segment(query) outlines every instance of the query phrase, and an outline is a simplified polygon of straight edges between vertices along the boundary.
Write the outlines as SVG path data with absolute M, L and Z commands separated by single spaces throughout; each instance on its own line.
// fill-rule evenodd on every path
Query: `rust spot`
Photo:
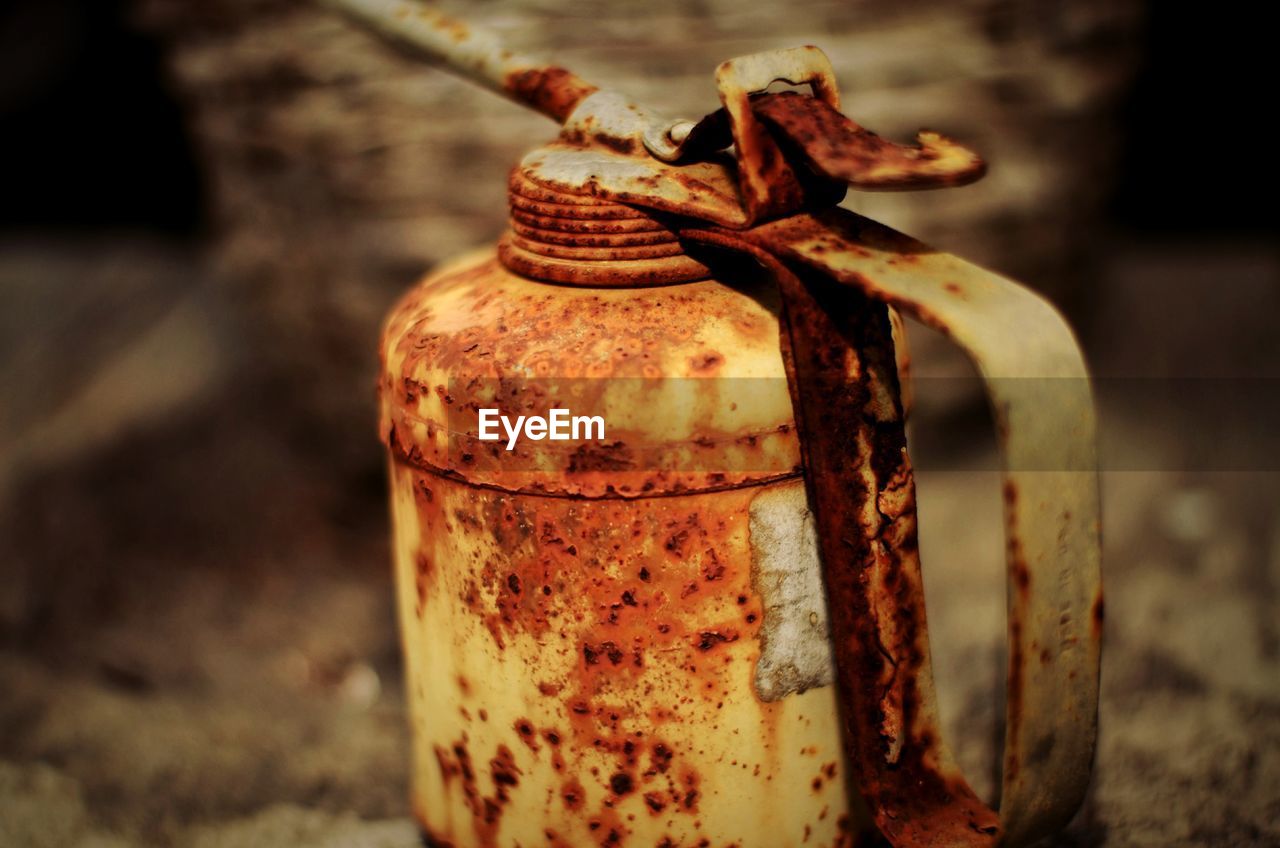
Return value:
M 504 792 L 506 788 L 518 785 L 521 772 L 519 768 L 515 766 L 512 752 L 504 745 L 499 745 L 497 749 L 497 756 L 490 760 L 490 767 L 491 777 L 499 796 L 505 800 Z
M 508 800 L 508 790 L 518 784 L 519 769 L 515 767 L 510 750 L 499 744 L 495 757 L 490 762 L 490 774 L 495 791 L 493 796 L 483 796 L 476 783 L 476 775 L 464 737 L 448 750 L 441 746 L 436 746 L 434 752 L 446 784 L 458 778 L 463 800 L 472 815 L 475 832 L 478 840 L 484 844 L 492 843 L 503 808 Z
M 725 361 L 723 355 L 715 351 L 707 351 L 697 355 L 690 359 L 690 370 L 696 375 L 702 375 L 715 372 Z
M 1017 774 L 1019 767 L 1015 744 L 1020 732 L 1023 713 L 1024 659 L 1022 649 L 1022 621 L 1011 611 L 1011 619 L 1009 623 L 1009 644 L 1010 658 L 1007 688 L 1007 726 L 1011 749 L 1005 764 L 1005 779 L 1010 780 Z
M 627 470 L 636 467 L 636 461 L 630 449 L 622 442 L 616 441 L 609 443 L 590 443 L 584 444 L 575 449 L 569 459 L 567 470 L 570 474 L 590 472 Z
M 667 773 L 673 758 L 673 753 L 666 744 L 658 742 L 654 745 L 651 752 L 651 763 L 652 770 L 658 773 Z
M 834 179 L 865 188 L 918 188 L 962 185 L 973 182 L 985 174 L 985 163 L 974 152 L 939 134 L 923 132 L 918 135 L 919 146 L 906 146 L 895 144 L 860 126 L 819 99 L 791 92 L 753 96 L 750 108 L 760 119 L 792 141 L 814 169 Z
M 1104 598 L 1100 589 L 1092 605 L 1090 618 L 1091 620 L 1091 632 L 1092 638 L 1096 641 L 1101 640 L 1104 625 L 1105 613 L 1105 607 Z
M 619 665 L 624 657 L 623 651 L 612 641 L 606 641 L 595 645 L 589 644 L 583 644 L 583 656 L 587 665 L 595 665 L 599 663 L 602 657 L 607 659 L 613 665 Z
M 460 769 L 457 763 L 450 757 L 449 753 L 440 744 L 434 747 L 434 752 L 442 778 L 447 785 L 451 779 L 460 774 Z
M 690 535 L 690 530 L 686 528 L 679 531 L 668 536 L 664 544 L 665 549 L 679 557 L 684 557 L 684 547 Z
M 532 751 L 536 752 L 540 749 L 537 742 L 536 731 L 532 723 L 526 719 L 520 719 L 515 722 L 514 727 L 521 739 Z
M 634 784 L 632 776 L 624 772 L 618 772 L 611 776 L 609 784 L 612 791 L 615 795 L 621 796 L 626 795 L 632 792 L 634 788 Z
M 431 560 L 424 553 L 419 552 L 415 559 L 415 576 L 416 602 L 415 612 L 418 617 L 422 616 L 433 571 Z
M 422 16 L 432 19 L 431 27 L 444 34 L 456 44 L 465 41 L 469 36 L 468 27 L 463 23 L 454 19 L 436 17 L 428 10 L 423 10 Z
M 593 137 L 594 141 L 611 149 L 619 153 L 626 154 L 632 154 L 637 152 L 640 146 L 635 138 L 620 138 L 601 134 Z
M 1022 547 L 1018 529 L 1013 517 L 1016 513 L 1018 494 L 1017 485 L 1011 480 L 1006 480 L 1003 487 L 1003 494 L 1009 525 L 1007 539 L 1007 561 L 1014 584 L 1024 604 L 1027 600 L 1029 595 L 1031 576 Z
M 580 782 L 575 779 L 568 781 L 562 785 L 561 792 L 561 797 L 566 809 L 573 811 L 580 809 L 583 805 L 585 792 Z
M 699 650 L 704 651 L 709 651 L 718 645 L 724 643 L 737 641 L 738 637 L 737 633 L 732 633 L 726 634 L 715 631 L 703 631 L 699 635 L 696 645 Z
M 520 70 L 510 73 L 504 81 L 505 88 L 516 98 L 528 103 L 550 117 L 563 122 L 580 100 L 595 92 L 597 88 L 587 83 L 565 68 L 553 66 Z
M 1029 590 L 1031 579 L 1028 567 L 1022 557 L 1020 547 L 1017 543 L 1012 543 L 1012 548 L 1014 552 L 1015 558 L 1012 563 L 1012 573 L 1017 587 L 1020 593 L 1025 596 Z

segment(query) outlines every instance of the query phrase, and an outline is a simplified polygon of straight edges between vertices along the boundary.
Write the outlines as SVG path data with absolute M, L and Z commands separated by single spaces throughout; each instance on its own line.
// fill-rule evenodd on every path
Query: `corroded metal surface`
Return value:
M 541 284 L 508 271 L 488 249 L 459 261 L 413 289 L 389 316 L 382 346 L 381 435 L 401 460 L 425 470 L 508 491 L 599 497 L 632 497 L 726 488 L 795 477 L 799 474 L 800 457 L 778 345 L 776 297 L 765 284 L 743 285 L 744 292 L 712 280 L 654 289 L 566 287 Z M 477 408 L 500 405 L 508 412 L 542 414 L 559 403 L 581 414 L 605 414 L 609 423 L 606 440 L 598 445 L 525 440 L 509 453 L 500 443 L 476 441 Z
M 1089 778 L 1095 741 L 1103 607 L 1101 580 L 1095 422 L 1087 371 L 1071 331 L 1053 307 L 1029 290 L 852 213 L 837 210 L 764 225 L 750 239 L 773 253 L 822 272 L 880 302 L 891 304 L 946 334 L 965 350 L 982 374 L 994 410 L 1003 465 L 1008 576 L 1009 661 L 1006 734 L 1000 814 L 1005 844 L 1023 844 L 1063 826 L 1081 803 Z M 821 433 L 803 432 L 806 451 L 825 440 Z
M 1101 614 L 1092 398 L 1077 346 L 1058 315 L 1032 293 L 857 216 L 831 209 L 848 183 L 864 189 L 956 185 L 982 175 L 982 160 L 948 138 L 925 132 L 914 149 L 888 143 L 842 116 L 830 63 L 812 46 L 730 60 L 716 71 L 723 109 L 698 123 L 676 122 L 554 69 L 495 54 L 454 28 L 465 68 L 566 124 L 558 140 L 528 155 L 512 175 L 511 230 L 498 247 L 502 265 L 481 256 L 422 283 L 389 318 L 383 346 L 382 430 L 392 454 L 401 614 L 417 717 L 459 714 L 462 720 L 418 728 L 415 800 L 431 838 L 468 844 L 699 843 L 846 844 L 863 825 L 837 827 L 790 783 L 796 762 L 762 727 L 817 704 L 811 750 L 830 751 L 839 735 L 830 678 L 832 652 L 847 766 L 834 759 L 811 784 L 816 795 L 847 773 L 881 834 L 899 846 L 1022 844 L 1062 826 L 1081 802 L 1093 754 Z M 1002 804 L 998 815 L 972 792 L 941 741 L 931 675 L 911 466 L 906 450 L 895 307 L 947 334 L 968 352 L 989 385 L 1005 467 L 1010 662 Z M 483 404 L 536 414 L 568 403 L 623 424 L 616 440 L 562 451 L 541 442 L 507 450 L 477 440 L 473 417 Z M 749 257 L 769 271 L 782 301 L 781 312 L 721 281 L 723 268 L 694 249 Z M 533 755 L 538 732 L 575 743 L 549 756 L 549 774 L 509 743 L 508 723 Z M 743 403 L 729 402 L 712 378 L 762 378 L 773 387 Z M 813 96 L 762 93 L 776 79 L 812 87 Z M 814 532 L 793 490 L 801 456 Z M 419 45 L 450 55 L 439 20 Z M 678 748 L 689 757 L 678 779 L 665 768 Z M 490 792 L 478 778 L 478 758 L 489 757 Z M 466 702 L 477 686 L 486 690 L 474 715 Z M 714 801 L 709 785 L 735 787 Z M 527 773 L 535 791 L 516 793 Z
M 433 844 L 461 846 L 759 844 L 851 847 L 870 826 L 847 782 L 838 718 L 823 624 L 806 639 L 811 660 L 800 681 L 766 657 L 795 657 L 780 619 L 826 607 L 816 558 L 782 564 L 778 559 L 812 544 L 778 334 L 776 299 L 765 289 L 752 298 L 753 280 L 695 282 L 656 290 L 588 289 L 541 284 L 509 273 L 486 251 L 447 268 L 415 289 L 389 319 L 384 345 L 383 431 L 390 441 L 397 588 L 414 728 L 414 806 Z M 733 482 L 611 466 L 540 473 L 512 471 L 515 460 L 440 467 L 461 455 L 434 444 L 428 420 L 449 421 L 448 408 L 479 402 L 489 374 L 542 374 L 545 384 L 579 382 L 584 371 L 615 377 L 586 381 L 604 393 L 621 390 L 636 373 L 658 394 L 617 403 L 636 423 L 622 443 L 661 445 L 664 456 L 690 448 L 715 452 L 722 464 L 744 446 L 784 457 L 786 473 Z M 673 414 L 660 393 L 699 380 L 708 388 L 735 378 L 756 383 L 740 420 L 712 393 L 695 418 Z M 534 464 L 557 458 L 541 450 L 521 458 Z M 730 427 L 747 439 L 706 439 Z M 779 586 L 782 568 L 796 585 Z
M 784 81 L 794 85 L 812 85 L 813 97 L 807 99 L 826 103 L 833 111 L 840 107 L 834 72 L 827 57 L 815 47 L 809 46 L 739 57 L 722 63 L 716 70 L 717 88 L 726 113 L 737 156 L 739 193 L 748 220 L 752 222 L 793 212 L 809 204 L 827 205 L 840 199 L 830 196 L 829 184 L 805 185 L 804 172 L 787 159 L 770 133 L 756 119 L 751 103 L 752 93 L 764 91 L 774 81 Z M 829 195 L 825 198 L 813 197 L 815 193 Z
M 530 152 L 519 166 L 532 179 L 559 192 L 584 194 L 613 202 L 632 204 L 677 215 L 683 215 L 731 227 L 745 227 L 752 221 L 739 200 L 736 165 L 728 156 L 718 155 L 702 160 L 676 165 L 645 156 L 622 154 L 608 146 L 579 147 L 559 140 Z
M 397 464 L 392 469 L 398 599 L 414 725 L 415 810 L 435 844 L 459 846 L 759 845 L 764 833 L 769 845 L 850 848 L 867 823 L 850 810 L 833 690 L 828 686 L 769 702 L 750 696 L 763 604 L 751 582 L 748 515 L 754 500 L 796 482 L 708 495 L 601 502 L 505 494 L 473 487 Z
M 998 819 L 967 786 L 942 741 L 933 694 L 920 563 L 916 541 L 914 484 L 907 452 L 887 308 L 860 301 L 823 278 L 802 278 L 770 254 L 733 233 L 692 232 L 689 237 L 752 253 L 772 270 L 784 294 L 788 367 L 793 375 L 793 396 L 829 603 L 847 755 L 861 793 L 882 832 L 896 845 L 993 845 L 999 832 Z
M 1094 748 L 1102 613 L 1094 420 L 1086 371 L 1073 337 L 1055 310 L 1029 291 L 853 214 L 837 211 L 768 224 L 745 233 L 688 231 L 686 237 L 746 251 L 773 270 L 783 292 L 794 400 L 830 602 L 849 757 L 858 785 L 882 832 L 899 845 L 1023 844 L 1063 826 L 1084 798 Z M 914 516 L 914 488 L 906 450 L 888 310 L 888 303 L 948 334 L 967 351 L 985 378 L 996 415 L 1004 472 L 1008 569 L 1009 669 L 1002 801 L 998 817 L 971 792 L 941 741 L 932 684 Z M 851 300 L 834 282 L 855 289 L 872 301 Z
M 634 207 L 559 190 L 540 183 L 523 168 L 515 168 L 510 179 L 511 231 L 499 244 L 499 254 L 505 266 L 522 275 L 549 282 L 596 287 L 621 286 L 653 286 L 705 279 L 710 275 L 707 267 L 685 253 L 670 222 Z
M 977 180 L 985 173 L 985 164 L 975 152 L 936 132 L 922 131 L 917 138 L 918 146 L 910 147 L 895 144 L 860 126 L 839 112 L 837 108 L 823 100 L 789 92 L 773 95 L 762 95 L 751 101 L 752 112 L 797 145 L 807 163 L 824 175 L 861 189 L 907 190 L 958 186 Z
M 985 174 L 985 164 L 975 152 L 935 132 L 920 132 L 917 146 L 899 146 L 843 117 L 828 100 L 791 93 L 750 94 L 733 70 L 742 59 L 722 65 L 723 84 L 734 83 L 721 93 L 726 107 L 702 119 L 683 146 L 692 158 L 672 162 L 647 155 L 645 133 L 666 122 L 612 92 L 600 92 L 584 100 L 570 117 L 559 140 L 530 152 L 519 166 L 525 178 L 562 193 L 584 195 L 610 203 L 631 204 L 734 228 L 741 228 L 808 209 L 829 207 L 842 199 L 844 183 L 861 189 L 900 190 L 959 186 L 973 181 Z M 791 77 L 827 90 L 807 74 L 796 72 Z M 821 56 L 815 48 L 806 48 L 802 56 Z M 800 154 L 795 163 L 783 152 L 795 150 Z M 765 80 L 769 73 L 758 69 L 753 72 Z M 733 158 L 723 151 L 734 144 Z

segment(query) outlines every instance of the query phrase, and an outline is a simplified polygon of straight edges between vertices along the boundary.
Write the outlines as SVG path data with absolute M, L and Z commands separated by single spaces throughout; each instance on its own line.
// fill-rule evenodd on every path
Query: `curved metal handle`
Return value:
M 897 846 L 959 846 L 1022 845 L 1064 826 L 1084 799 L 1095 745 L 1102 607 L 1094 412 L 1087 374 L 1075 338 L 1050 304 L 1029 290 L 842 209 L 780 220 L 738 233 L 722 230 L 690 237 L 751 253 L 774 270 L 784 294 L 788 364 L 826 577 L 850 764 L 880 830 Z M 1009 669 L 1002 801 L 998 817 L 968 787 L 941 740 L 934 697 L 915 532 L 914 491 L 905 442 L 887 306 L 913 316 L 954 340 L 980 369 L 995 412 L 1003 466 L 1007 546 Z M 867 298 L 850 310 L 849 288 Z
M 1083 800 L 1095 746 L 1102 615 L 1099 512 L 1094 408 L 1086 367 L 1072 333 L 1055 309 L 1033 292 L 948 254 L 931 251 L 919 243 L 851 213 L 836 210 L 813 217 L 801 216 L 757 228 L 771 252 L 809 264 L 946 334 L 966 352 L 982 374 L 995 414 L 1003 468 L 1007 549 L 1009 663 L 1006 730 L 1000 820 L 1003 844 L 1022 844 L 1065 825 Z
M 1048 302 L 1026 289 L 945 254 L 929 254 L 917 272 L 876 274 L 863 289 L 946 334 L 963 349 L 980 372 L 994 412 L 1002 464 L 1007 564 L 1008 673 L 1001 820 L 1005 844 L 1023 844 L 1065 825 L 1082 802 L 1091 769 L 1095 741 L 1102 616 L 1099 509 L 1094 408 L 1088 374 L 1074 336 L 1058 312 Z

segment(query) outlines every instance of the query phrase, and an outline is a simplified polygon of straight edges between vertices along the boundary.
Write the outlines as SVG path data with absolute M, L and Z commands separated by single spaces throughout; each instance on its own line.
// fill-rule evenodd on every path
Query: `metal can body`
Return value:
M 751 583 L 750 502 L 767 489 L 800 489 L 799 483 L 782 483 L 718 493 L 633 500 L 594 501 L 498 493 L 399 467 L 393 472 L 396 509 L 396 573 L 413 725 L 415 810 L 427 833 L 444 845 L 698 845 L 837 846 L 849 824 L 833 687 L 825 686 L 765 703 L 754 690 L 763 602 Z
M 831 671 L 825 603 L 778 347 L 776 314 L 756 298 L 713 280 L 652 290 L 619 289 L 603 292 L 539 284 L 514 276 L 484 253 L 420 283 L 389 319 L 383 341 L 382 428 L 390 446 L 395 572 L 413 733 L 413 803 L 427 839 L 444 846 L 831 846 L 851 844 L 866 820 L 851 810 Z M 469 448 L 447 443 L 449 428 L 429 425 L 484 381 L 538 372 L 542 348 L 561 352 L 549 371 L 677 381 L 697 380 L 713 359 L 717 375 L 780 383 L 783 395 L 753 405 L 776 418 L 772 423 L 689 420 L 688 444 L 749 446 L 770 456 L 728 471 L 661 469 L 606 459 L 558 467 L 543 455 L 526 455 L 522 473 L 489 472 Z M 671 427 L 662 409 L 649 409 L 621 439 L 639 444 L 637 429 Z M 625 315 L 666 313 L 650 333 Z M 592 325 L 594 307 L 613 317 Z

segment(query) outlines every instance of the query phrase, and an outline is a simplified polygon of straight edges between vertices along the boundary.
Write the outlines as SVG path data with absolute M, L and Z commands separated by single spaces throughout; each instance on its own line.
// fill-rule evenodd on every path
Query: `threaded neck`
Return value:
M 654 214 L 639 208 L 587 195 L 569 193 L 538 183 L 517 167 L 509 180 L 510 228 L 499 243 L 499 258 L 510 271 L 542 281 L 591 287 L 641 287 L 695 281 L 709 277 L 707 267 L 686 255 L 674 229 Z

